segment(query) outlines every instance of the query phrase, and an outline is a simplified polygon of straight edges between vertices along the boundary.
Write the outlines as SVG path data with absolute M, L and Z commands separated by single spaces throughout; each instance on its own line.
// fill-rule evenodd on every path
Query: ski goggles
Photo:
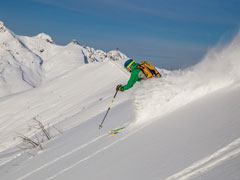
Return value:
M 130 68 L 134 62 L 134 60 L 132 60 L 126 67 L 126 69 Z

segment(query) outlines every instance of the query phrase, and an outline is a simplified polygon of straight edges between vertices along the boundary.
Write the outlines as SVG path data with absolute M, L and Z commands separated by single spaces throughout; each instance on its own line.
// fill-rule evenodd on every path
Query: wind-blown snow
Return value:
M 200 63 L 192 67 L 185 70 L 173 71 L 166 76 L 160 79 L 153 79 L 149 81 L 143 82 L 136 90 L 134 94 L 134 102 L 136 114 L 136 123 L 139 124 L 146 122 L 155 117 L 159 117 L 193 101 L 208 94 L 225 87 L 239 85 L 240 79 L 240 33 L 239 33 L 232 42 L 221 49 L 212 49 Z

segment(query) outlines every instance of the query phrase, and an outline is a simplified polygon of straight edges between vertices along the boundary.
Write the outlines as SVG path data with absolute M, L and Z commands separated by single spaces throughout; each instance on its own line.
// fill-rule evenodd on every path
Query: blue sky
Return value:
M 4 22 L 6 26 L 17 34 L 22 35 L 32 36 L 42 32 L 49 34 L 57 44 L 65 45 L 73 39 L 78 40 L 80 44 L 107 51 L 118 48 L 129 57 L 134 58 L 138 61 L 147 60 L 153 62 L 156 66 L 168 69 L 175 69 L 188 67 L 196 63 L 202 58 L 209 48 L 214 47 L 219 41 L 224 42 L 232 38 L 238 31 L 240 27 L 240 0 L 137 0 L 54 0 L 10 0 L 1 2 L 0 11 L 0 20 Z

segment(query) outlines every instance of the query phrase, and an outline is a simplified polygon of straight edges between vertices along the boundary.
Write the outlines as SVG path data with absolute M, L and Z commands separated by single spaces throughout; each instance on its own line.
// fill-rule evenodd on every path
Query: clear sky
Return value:
M 137 61 L 148 60 L 159 67 L 170 69 L 184 68 L 192 65 L 196 63 L 202 58 L 209 48 L 214 46 L 221 41 L 226 41 L 232 38 L 238 31 L 240 27 L 240 0 L 83 0 L 2 0 L 0 4 L 0 20 L 10 29 L 19 35 L 33 36 L 43 32 L 49 34 L 57 44 L 65 45 L 73 39 L 78 40 L 81 45 L 86 45 L 97 49 L 101 49 L 107 52 L 113 49 L 119 48 L 124 53 Z

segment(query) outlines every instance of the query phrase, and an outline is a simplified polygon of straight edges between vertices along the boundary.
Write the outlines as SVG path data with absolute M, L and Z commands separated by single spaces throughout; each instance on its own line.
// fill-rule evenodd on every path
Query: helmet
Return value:
M 132 65 L 135 61 L 132 59 L 127 60 L 124 64 L 124 67 L 127 69 L 132 66 Z

